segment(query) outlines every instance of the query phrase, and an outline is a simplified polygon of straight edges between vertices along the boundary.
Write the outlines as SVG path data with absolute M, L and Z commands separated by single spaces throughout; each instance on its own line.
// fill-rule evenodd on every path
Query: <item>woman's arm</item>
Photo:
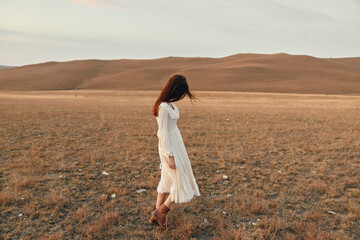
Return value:
M 159 134 L 161 145 L 161 150 L 163 150 L 161 153 L 167 158 L 173 156 L 173 152 L 169 137 L 168 130 L 168 120 L 169 114 L 163 106 L 159 106 L 158 114 L 159 118 Z

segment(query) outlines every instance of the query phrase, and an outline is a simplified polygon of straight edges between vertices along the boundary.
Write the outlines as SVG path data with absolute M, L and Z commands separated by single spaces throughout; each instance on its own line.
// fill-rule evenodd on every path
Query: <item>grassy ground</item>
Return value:
M 192 106 L 188 98 L 176 103 L 180 110 L 178 125 L 184 140 L 200 190 L 201 196 L 183 204 L 173 204 L 168 216 L 171 228 L 164 230 L 149 224 L 148 219 L 156 201 L 156 188 L 160 178 L 159 157 L 157 150 L 157 123 L 151 113 L 152 105 L 159 92 L 83 91 L 51 91 L 47 92 L 0 92 L 0 207 L 0 234 L 3 239 L 245 239 L 360 239 L 360 120 L 360 96 L 346 96 L 246 93 L 196 92 L 201 101 Z

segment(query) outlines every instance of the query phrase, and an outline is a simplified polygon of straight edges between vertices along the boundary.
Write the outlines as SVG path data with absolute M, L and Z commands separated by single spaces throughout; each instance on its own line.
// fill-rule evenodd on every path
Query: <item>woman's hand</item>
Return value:
M 176 165 L 174 160 L 174 156 L 169 156 L 171 157 L 167 158 L 167 162 L 168 162 L 170 168 L 172 169 L 176 169 Z

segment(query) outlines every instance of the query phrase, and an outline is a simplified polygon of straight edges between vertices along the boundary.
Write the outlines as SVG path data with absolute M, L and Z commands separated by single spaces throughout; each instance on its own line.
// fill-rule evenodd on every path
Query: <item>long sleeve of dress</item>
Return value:
M 172 156 L 173 156 L 173 152 L 169 137 L 168 130 L 168 120 L 169 114 L 166 109 L 162 106 L 160 106 L 158 112 L 159 122 L 158 137 L 160 138 L 161 150 L 162 151 L 161 153 L 167 157 Z

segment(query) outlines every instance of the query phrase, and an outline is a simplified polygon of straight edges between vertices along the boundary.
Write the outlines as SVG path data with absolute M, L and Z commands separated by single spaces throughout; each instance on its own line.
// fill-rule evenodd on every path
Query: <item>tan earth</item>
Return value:
M 176 103 L 180 111 L 179 127 L 198 183 L 201 196 L 188 203 L 178 205 L 173 204 L 168 216 L 170 228 L 165 231 L 147 223 L 156 201 L 156 187 L 160 178 L 157 131 L 157 123 L 151 112 L 153 104 L 160 91 L 119 91 L 69 90 L 64 91 L 14 92 L 0 92 L 0 236 L 6 239 L 249 239 L 360 239 L 360 120 L 360 96 L 301 94 L 214 92 L 194 91 L 200 100 L 192 105 L 188 98 Z
M 352 58 L 318 58 L 306 55 L 293 55 L 280 53 L 278 54 L 238 54 L 222 58 L 201 58 L 171 57 L 148 60 L 82 60 L 63 62 L 49 62 L 0 70 L 0 90 L 60 90 L 75 89 L 132 90 L 157 90 L 161 88 L 169 77 L 175 74 L 182 74 L 187 77 L 191 90 L 259 92 L 300 93 L 345 94 L 360 94 L 360 57 Z

